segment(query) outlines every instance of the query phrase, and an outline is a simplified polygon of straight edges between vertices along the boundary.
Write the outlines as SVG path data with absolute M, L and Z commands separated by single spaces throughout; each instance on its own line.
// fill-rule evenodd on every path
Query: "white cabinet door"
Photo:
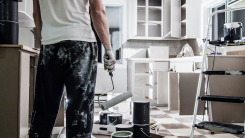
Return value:
M 202 0 L 186 0 L 186 38 L 200 38 L 201 36 L 201 8 Z
M 158 72 L 157 81 L 158 82 L 157 89 L 157 104 L 168 104 L 168 100 L 169 88 L 169 73 L 167 72 L 160 71 Z
M 154 62 L 154 71 L 168 71 L 169 67 L 169 62 Z
M 170 28 L 171 24 L 171 11 L 170 13 L 171 9 L 170 10 L 171 6 L 171 1 L 169 0 L 164 0 L 163 3 L 163 15 L 162 13 L 163 17 L 163 36 L 164 36 L 170 32 L 171 30 L 171 26 Z
M 131 0 L 129 1 L 128 2 L 128 25 L 129 25 L 128 28 L 128 39 L 130 39 L 137 35 L 137 0 Z
M 181 36 L 181 10 L 180 6 L 181 8 L 181 4 L 180 0 L 171 0 L 171 37 L 180 38 Z
M 181 62 L 177 63 L 170 63 L 170 68 L 177 72 L 194 72 L 194 62 Z

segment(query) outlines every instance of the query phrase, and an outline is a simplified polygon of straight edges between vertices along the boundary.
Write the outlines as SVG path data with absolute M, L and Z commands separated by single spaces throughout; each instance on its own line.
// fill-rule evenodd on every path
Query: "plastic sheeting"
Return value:
M 194 56 L 194 53 L 192 49 L 188 43 L 186 43 L 183 47 L 180 52 L 177 56 L 177 58 L 184 57 L 190 57 Z

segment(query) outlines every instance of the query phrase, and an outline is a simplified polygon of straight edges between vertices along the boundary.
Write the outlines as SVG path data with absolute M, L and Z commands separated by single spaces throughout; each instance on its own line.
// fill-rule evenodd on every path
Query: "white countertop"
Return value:
M 191 61 L 196 62 L 202 62 L 202 56 L 195 56 L 193 57 L 188 57 L 176 58 L 172 58 L 171 57 L 170 62 L 187 62 Z
M 163 59 L 157 58 L 158 59 L 152 58 L 128 58 L 125 60 L 138 61 L 145 61 L 150 62 L 157 61 L 168 62 L 171 60 L 167 59 Z
M 190 61 L 197 62 L 202 62 L 202 56 L 195 56 L 193 57 L 188 57 L 176 58 L 164 59 L 156 58 L 158 59 L 152 58 L 128 58 L 125 60 L 137 61 L 155 62 L 153 61 L 161 62 L 186 62 Z

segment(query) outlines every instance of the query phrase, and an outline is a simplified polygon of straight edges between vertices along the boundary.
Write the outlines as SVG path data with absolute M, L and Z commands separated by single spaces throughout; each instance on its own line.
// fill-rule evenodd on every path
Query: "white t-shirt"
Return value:
M 43 22 L 41 36 L 42 34 L 42 44 L 44 45 L 57 43 L 64 40 L 75 40 L 79 41 L 96 42 L 96 39 L 91 26 L 89 10 L 89 0 L 39 0 L 41 13 L 42 21 Z

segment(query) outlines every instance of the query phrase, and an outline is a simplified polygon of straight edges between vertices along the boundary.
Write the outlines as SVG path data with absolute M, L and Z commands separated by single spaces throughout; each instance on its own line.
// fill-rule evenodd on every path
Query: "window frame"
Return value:
M 204 2 L 203 1 L 202 8 L 202 27 L 203 25 L 202 29 L 203 27 L 201 34 L 202 32 L 202 38 L 206 38 L 207 34 L 208 21 L 210 16 L 212 13 L 212 8 L 225 4 L 226 5 L 227 0 L 209 0 Z M 212 25 L 210 28 L 209 35 L 209 39 L 212 38 Z M 225 19 L 226 21 L 227 23 L 227 19 Z M 211 22 L 212 24 L 212 21 Z

